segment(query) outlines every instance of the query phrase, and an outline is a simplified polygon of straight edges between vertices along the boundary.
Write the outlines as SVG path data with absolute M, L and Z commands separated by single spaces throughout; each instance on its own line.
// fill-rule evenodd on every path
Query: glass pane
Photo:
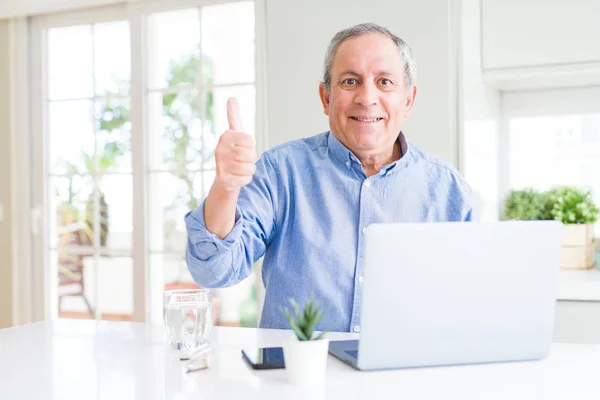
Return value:
M 249 134 L 255 136 L 256 104 L 256 98 L 255 87 L 251 85 L 245 85 L 243 86 L 237 86 L 217 88 L 208 93 L 207 106 L 208 111 L 207 115 L 209 130 L 219 136 L 225 131 L 229 129 L 227 114 L 227 101 L 229 97 L 236 97 L 239 103 L 242 121 L 245 131 Z
M 92 173 L 92 159 L 94 151 L 94 137 L 92 119 L 92 102 L 85 100 L 71 101 L 50 102 L 48 107 L 49 133 L 50 173 L 55 174 Z
M 182 170 L 186 169 L 195 170 L 214 168 L 213 152 L 218 140 L 217 136 L 209 131 L 207 125 L 203 128 L 200 116 L 200 99 L 196 91 L 185 91 L 172 94 L 153 93 L 149 95 L 149 121 L 148 126 L 149 134 L 150 164 L 152 170 Z
M 123 256 L 101 256 L 97 258 L 90 254 L 76 254 L 51 251 L 50 256 L 51 269 L 58 272 L 58 286 L 57 290 L 59 313 L 60 318 L 94 318 L 95 311 L 101 319 L 128 321 L 132 320 L 133 308 L 133 262 L 131 257 Z
M 94 304 L 93 281 L 94 277 L 93 264 L 93 257 L 89 254 L 79 254 L 51 251 L 49 257 L 50 267 L 50 271 L 56 271 L 58 275 L 57 293 L 58 301 L 58 314 L 59 318 L 79 318 L 90 319 L 94 318 Z
M 184 221 L 185 214 L 198 206 L 204 197 L 202 190 L 202 174 L 196 172 L 180 171 L 176 173 L 154 173 L 150 175 L 149 184 L 149 199 L 148 206 L 150 246 L 150 250 L 154 252 L 172 252 L 180 254 L 184 254 L 187 238 L 187 234 Z
M 99 173 L 112 172 L 131 172 L 131 124 L 129 119 L 130 107 L 130 99 L 113 99 L 104 99 L 96 102 L 95 107 L 97 130 L 97 165 Z
M 511 169 L 511 185 L 518 188 L 532 186 L 545 190 L 555 185 L 584 185 L 581 172 L 584 155 L 584 147 L 582 142 L 581 119 L 576 116 L 566 116 L 562 117 L 540 117 L 511 119 L 510 124 Z
M 102 177 L 99 187 L 100 225 L 100 245 L 112 249 L 123 249 L 130 250 L 132 246 L 133 218 L 133 200 L 132 179 L 132 175 L 116 175 L 110 174 Z
M 128 95 L 130 86 L 130 40 L 129 23 L 125 21 L 114 21 L 116 22 L 102 23 L 93 25 L 95 76 L 95 86 L 96 94 L 101 96 L 109 94 L 115 94 Z
M 511 186 L 517 189 L 531 187 L 541 190 L 546 190 L 558 185 L 564 185 L 575 186 L 591 190 L 595 202 L 600 205 L 600 182 L 598 178 L 600 171 L 600 114 L 514 118 L 510 120 Z M 600 221 L 594 228 L 600 231 Z
M 150 88 L 169 87 L 178 86 L 184 84 L 193 84 L 197 83 L 200 35 L 199 16 L 199 9 L 186 9 L 176 11 L 156 13 L 149 16 L 147 24 L 148 62 L 148 84 Z
M 91 24 L 48 29 L 48 67 L 49 97 L 52 99 L 85 98 L 93 96 L 92 31 Z
M 91 177 L 75 175 L 64 177 L 51 177 L 49 181 L 50 191 L 49 195 L 50 205 L 50 244 L 51 248 L 91 246 L 93 242 L 93 230 L 94 222 L 92 210 L 93 204 L 93 182 Z
M 106 320 L 112 320 L 131 321 L 134 308 L 133 303 L 133 261 L 131 257 L 125 256 L 100 256 L 97 260 L 97 277 L 98 281 L 97 286 L 98 290 L 97 297 L 99 318 Z
M 216 84 L 253 82 L 255 78 L 255 27 L 254 2 L 249 1 L 202 7 L 202 35 L 203 69 L 205 82 Z
M 184 252 L 179 254 L 152 254 L 150 258 L 150 267 L 154 273 L 162 272 L 164 287 L 165 290 L 186 289 L 199 288 L 193 281 L 186 264 Z

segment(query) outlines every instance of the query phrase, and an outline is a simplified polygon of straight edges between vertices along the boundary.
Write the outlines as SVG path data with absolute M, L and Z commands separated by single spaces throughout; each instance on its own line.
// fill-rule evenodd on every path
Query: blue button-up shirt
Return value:
M 471 219 L 472 209 L 471 191 L 461 175 L 449 164 L 407 142 L 402 132 L 399 137 L 404 153 L 400 159 L 382 167 L 378 174 L 366 177 L 360 162 L 330 131 L 316 136 L 283 144 L 263 153 L 257 163 L 257 169 L 251 183 L 241 189 L 237 205 L 235 225 L 224 241 L 207 230 L 204 220 L 204 203 L 186 215 L 185 220 L 188 232 L 187 265 L 196 284 L 210 288 L 234 285 L 250 275 L 254 263 L 263 256 L 262 278 L 266 291 L 260 324 L 263 328 L 290 328 L 278 307 L 289 306 L 289 298 L 295 298 L 301 306 L 312 295 L 329 311 L 317 328 L 338 331 L 358 330 L 360 323 L 360 310 L 364 264 L 363 243 L 365 228 L 374 223 L 442 221 L 465 221 Z

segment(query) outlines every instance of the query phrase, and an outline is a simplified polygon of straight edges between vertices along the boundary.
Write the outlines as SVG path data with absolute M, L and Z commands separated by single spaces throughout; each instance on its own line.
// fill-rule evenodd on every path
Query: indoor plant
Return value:
M 520 190 L 512 190 L 507 196 L 505 202 L 505 216 L 510 219 L 519 220 L 538 220 L 543 219 L 543 215 L 545 208 L 546 198 L 545 194 L 531 188 L 527 188 Z
M 547 192 L 543 219 L 552 219 L 560 221 L 564 224 L 564 235 L 561 253 L 561 268 L 588 269 L 596 265 L 595 254 L 593 225 L 598 219 L 599 210 L 592 198 L 590 191 L 572 187 L 563 186 L 554 188 Z
M 600 211 L 594 202 L 590 191 L 570 186 L 559 186 L 544 192 L 540 192 L 529 188 L 511 191 L 506 197 L 505 202 L 504 213 L 507 218 L 517 220 L 557 220 L 562 222 L 564 226 L 564 233 L 561 253 L 560 266 L 564 269 L 583 269 L 592 268 L 595 264 L 595 251 L 593 243 L 593 223 L 596 222 Z
M 327 312 L 321 311 L 321 307 L 312 296 L 306 303 L 302 312 L 294 299 L 290 299 L 293 314 L 287 308 L 281 309 L 294 334 L 283 346 L 285 365 L 290 383 L 305 385 L 316 385 L 324 383 L 327 360 L 329 340 L 324 337 L 326 329 L 317 334 L 314 330 Z

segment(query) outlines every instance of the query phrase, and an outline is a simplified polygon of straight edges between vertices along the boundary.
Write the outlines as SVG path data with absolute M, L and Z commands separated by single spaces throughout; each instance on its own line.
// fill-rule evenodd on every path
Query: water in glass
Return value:
M 186 355 L 191 353 L 207 342 L 212 325 L 212 308 L 210 292 L 205 289 L 199 289 L 195 290 L 180 290 L 166 291 L 164 298 L 164 321 L 167 333 L 167 341 L 170 348 L 175 351 Z

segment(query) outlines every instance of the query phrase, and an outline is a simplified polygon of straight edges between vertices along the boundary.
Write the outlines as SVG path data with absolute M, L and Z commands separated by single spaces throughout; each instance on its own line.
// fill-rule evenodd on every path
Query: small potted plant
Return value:
M 560 221 L 564 224 L 564 237 L 561 252 L 561 269 L 588 269 L 594 267 L 596 263 L 593 239 L 594 237 L 593 225 L 597 220 L 600 211 L 592 199 L 591 192 L 574 187 L 561 186 L 550 190 L 546 193 L 547 198 L 544 213 L 544 219 L 552 219 Z
M 562 222 L 564 226 L 564 233 L 561 251 L 560 265 L 561 269 L 585 269 L 592 268 L 596 263 L 595 256 L 593 224 L 597 221 L 600 211 L 594 202 L 590 192 L 576 187 L 560 186 L 544 192 L 540 192 L 530 188 L 510 191 L 505 200 L 504 214 L 507 218 L 515 220 L 557 220 Z
M 521 190 L 513 190 L 506 196 L 505 203 L 504 213 L 507 218 L 514 220 L 539 220 L 544 219 L 544 212 L 546 205 L 546 198 L 545 194 L 529 187 Z
M 329 340 L 325 337 L 326 329 L 317 334 L 315 329 L 326 313 L 321 311 L 321 307 L 312 296 L 306 303 L 302 313 L 295 299 L 290 299 L 290 303 L 293 310 L 293 314 L 286 308 L 281 309 L 294 334 L 283 346 L 285 365 L 290 383 L 302 385 L 319 385 L 324 383 L 327 361 Z

